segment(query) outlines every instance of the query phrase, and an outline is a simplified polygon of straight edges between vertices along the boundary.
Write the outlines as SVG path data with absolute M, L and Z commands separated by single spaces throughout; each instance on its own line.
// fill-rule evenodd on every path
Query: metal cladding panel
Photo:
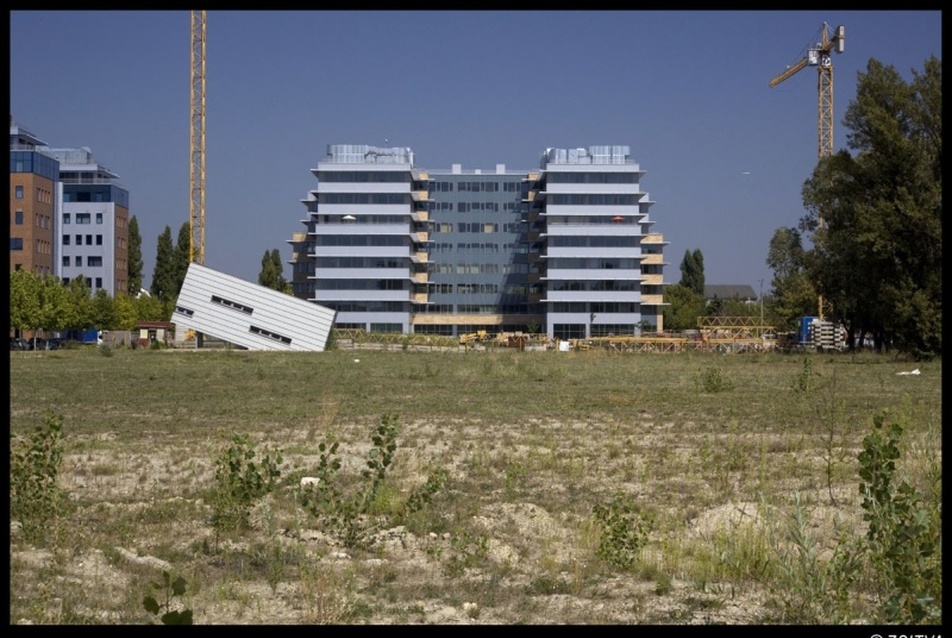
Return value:
M 178 298 L 172 320 L 178 325 L 253 350 L 323 351 L 337 312 L 322 306 L 221 273 L 196 263 L 191 263 Z M 182 310 L 192 311 L 190 315 Z

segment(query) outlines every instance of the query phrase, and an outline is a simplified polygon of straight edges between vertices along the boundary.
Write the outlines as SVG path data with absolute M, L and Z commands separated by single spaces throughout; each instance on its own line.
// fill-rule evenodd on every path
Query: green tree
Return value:
M 129 294 L 134 295 L 138 294 L 142 286 L 143 279 L 144 264 L 142 254 L 142 240 L 137 219 L 134 214 L 129 220 L 128 231 L 128 270 Z
M 172 315 L 166 314 L 166 307 L 164 303 L 151 295 L 142 295 L 133 299 L 134 303 L 136 317 L 136 321 L 165 321 Z
M 32 271 L 22 269 L 11 271 L 10 276 L 10 326 L 19 330 L 32 329 L 40 325 L 40 300 L 39 289 L 41 284 L 40 277 Z
M 137 304 L 135 296 L 124 293 L 118 293 L 114 299 L 116 321 L 114 330 L 132 331 L 138 321 L 137 308 Z
M 677 284 L 665 290 L 665 299 L 670 305 L 664 307 L 663 316 L 664 329 L 672 331 L 692 330 L 697 328 L 697 317 L 705 315 L 705 303 L 702 295 L 682 284 Z
M 770 321 L 781 331 L 796 331 L 801 316 L 813 316 L 817 310 L 817 300 L 818 294 L 807 271 L 807 256 L 802 244 L 801 232 L 797 229 L 783 227 L 776 230 L 770 242 L 766 263 L 773 272 L 772 289 L 765 312 L 770 317 Z
M 93 296 L 92 303 L 92 307 L 93 325 L 101 330 L 115 330 L 119 329 L 120 319 L 116 299 L 109 295 L 105 290 L 100 288 L 96 292 Z
M 191 230 L 189 222 L 185 222 L 180 228 L 174 254 L 174 271 L 175 275 L 174 282 L 175 283 L 173 299 L 177 299 L 185 279 L 190 262 L 191 250 Z
M 849 106 L 843 123 L 848 127 L 847 142 L 854 154 L 844 151 L 822 159 L 804 186 L 803 197 L 808 213 L 801 221 L 801 228 L 812 233 L 814 246 L 806 267 L 818 290 L 831 303 L 830 316 L 852 331 L 871 331 L 879 349 L 895 348 L 912 353 L 941 353 L 942 234 L 941 229 L 941 63 L 934 56 L 926 61 L 921 71 L 913 70 L 913 81 L 908 84 L 894 68 L 871 59 L 859 77 L 856 98 Z
M 54 276 L 46 276 L 40 278 L 38 287 L 39 307 L 36 324 L 30 327 L 34 330 L 59 331 L 71 327 L 70 321 L 72 317 L 70 296 L 60 279 Z M 89 290 L 86 286 L 84 277 L 76 278 L 86 290 L 86 294 L 89 295 Z
M 80 330 L 95 327 L 94 309 L 90 287 L 87 280 L 82 274 L 70 280 L 68 285 L 64 289 L 63 304 L 55 311 L 61 318 L 62 326 L 55 329 L 63 329 Z
M 150 290 L 152 297 L 160 301 L 175 298 L 177 294 L 176 281 L 175 247 L 173 246 L 170 227 L 166 226 L 158 238 L 156 260 L 154 267 Z
M 281 259 L 279 250 L 276 248 L 271 251 L 265 250 L 261 263 L 262 267 L 258 279 L 258 283 L 263 286 L 282 292 L 289 294 L 291 293 L 291 284 L 283 277 L 283 263 Z
M 682 277 L 681 278 L 680 284 L 695 292 L 703 298 L 705 281 L 704 270 L 703 256 L 699 248 L 692 251 L 686 250 L 680 268 Z

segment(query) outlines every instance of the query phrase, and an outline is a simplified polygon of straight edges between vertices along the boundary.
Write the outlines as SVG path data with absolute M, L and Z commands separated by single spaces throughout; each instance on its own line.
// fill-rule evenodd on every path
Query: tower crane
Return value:
M 831 52 L 842 53 L 845 47 L 845 28 L 841 25 L 836 27 L 831 36 L 829 31 L 828 24 L 824 22 L 820 31 L 820 41 L 813 47 L 808 49 L 806 55 L 779 75 L 770 80 L 769 84 L 771 88 L 786 80 L 807 66 L 816 66 L 818 70 L 818 158 L 833 155 L 833 68 Z M 823 300 L 822 295 L 819 299 L 819 319 L 823 319 Z M 818 221 L 819 228 L 823 227 L 822 214 Z
M 191 39 L 190 138 L 190 204 L 189 208 L 190 238 L 190 262 L 204 265 L 205 239 L 205 125 L 206 11 L 191 11 Z

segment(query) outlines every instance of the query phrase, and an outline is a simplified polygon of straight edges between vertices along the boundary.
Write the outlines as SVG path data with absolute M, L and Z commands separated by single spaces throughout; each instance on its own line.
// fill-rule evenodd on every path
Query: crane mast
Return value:
M 833 68 L 831 52 L 835 50 L 837 54 L 842 53 L 845 47 L 845 28 L 841 25 L 836 27 L 831 38 L 827 23 L 823 23 L 819 42 L 807 51 L 806 55 L 770 81 L 770 87 L 774 87 L 808 66 L 816 66 L 818 70 L 818 158 L 834 155 L 833 132 Z M 823 320 L 823 299 L 820 295 L 818 303 L 818 317 Z M 821 213 L 818 220 L 818 227 L 823 228 L 823 219 Z
M 205 105 L 206 41 L 206 11 L 191 11 L 191 38 L 190 137 L 190 203 L 189 207 L 190 239 L 190 262 L 204 265 L 205 239 Z

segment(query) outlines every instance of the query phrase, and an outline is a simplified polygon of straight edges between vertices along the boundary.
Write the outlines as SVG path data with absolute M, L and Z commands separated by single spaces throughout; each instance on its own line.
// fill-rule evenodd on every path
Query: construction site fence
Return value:
M 728 353 L 767 352 L 777 348 L 777 339 L 739 337 L 707 337 L 703 335 L 687 337 L 665 336 L 621 336 L 563 340 L 550 338 L 543 334 L 499 335 L 489 335 L 483 339 L 462 343 L 460 337 L 439 335 L 367 332 L 359 329 L 333 329 L 332 333 L 335 346 L 340 348 L 400 350 L 418 349 L 441 350 L 456 350 L 505 348 L 525 350 L 603 350 L 617 352 L 671 353 L 684 352 L 713 352 Z

